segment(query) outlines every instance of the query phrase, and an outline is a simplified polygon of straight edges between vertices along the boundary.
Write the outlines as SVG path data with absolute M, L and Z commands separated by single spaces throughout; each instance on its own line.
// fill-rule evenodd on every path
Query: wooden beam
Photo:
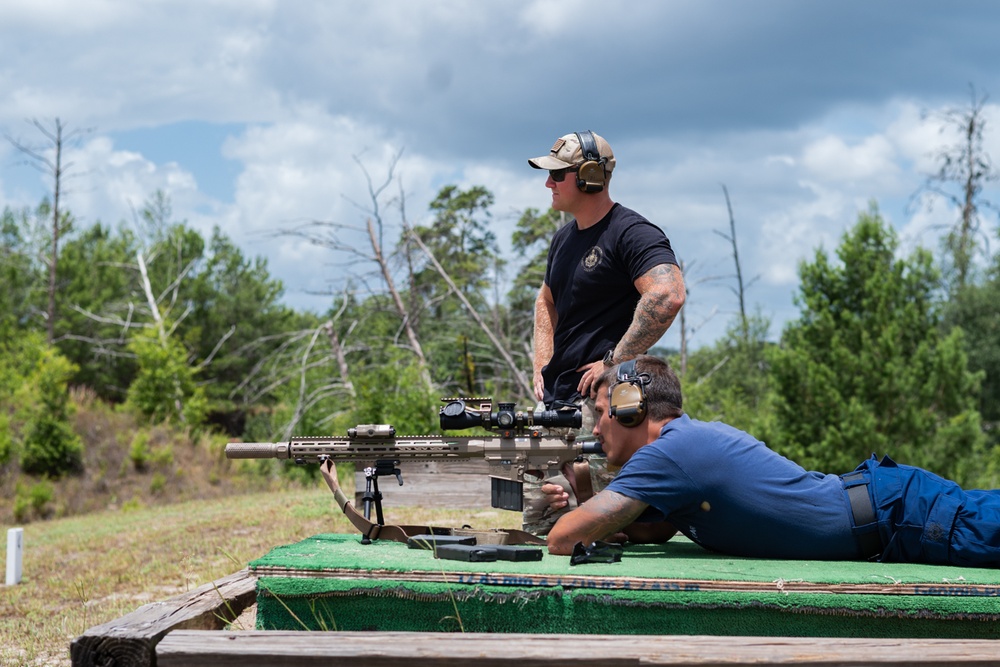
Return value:
M 75 667 L 91 667 L 111 665 L 118 667 L 149 667 L 155 664 L 155 647 L 168 632 L 177 629 L 206 630 L 219 630 L 237 617 L 256 600 L 256 577 L 246 569 L 167 600 L 145 605 L 133 612 L 115 620 L 90 628 L 71 642 L 71 663 Z
M 704 667 L 711 665 L 761 665 L 847 667 L 873 666 L 880 667 L 955 667 L 995 665 L 1000 661 L 1000 640 L 882 639 L 787 637 L 666 636 L 491 634 L 463 634 L 403 632 L 309 632 L 280 631 L 220 632 L 176 631 L 166 636 L 156 647 L 156 667 L 216 667 L 223 664 L 250 667 L 260 665 L 308 667 L 340 665 L 386 667 L 408 664 L 433 667 L 552 667 L 564 665 L 603 667 L 645 666 Z

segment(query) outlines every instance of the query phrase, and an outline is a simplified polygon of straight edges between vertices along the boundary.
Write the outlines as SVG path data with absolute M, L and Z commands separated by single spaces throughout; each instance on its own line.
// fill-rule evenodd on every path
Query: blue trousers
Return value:
M 974 567 L 1000 567 L 1000 490 L 964 490 L 956 483 L 919 468 L 897 464 L 886 456 L 879 462 L 874 456 L 855 469 L 867 477 L 883 548 L 880 561 L 940 564 Z

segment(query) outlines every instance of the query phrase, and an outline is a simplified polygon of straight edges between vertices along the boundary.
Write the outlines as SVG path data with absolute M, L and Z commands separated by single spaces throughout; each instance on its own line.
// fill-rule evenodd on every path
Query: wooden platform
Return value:
M 503 634 L 458 634 L 387 632 L 298 632 L 226 631 L 220 629 L 255 602 L 256 579 L 246 569 L 163 602 L 148 604 L 119 619 L 91 628 L 71 643 L 73 666 L 160 667 L 237 665 L 245 667 L 260 665 L 338 665 L 388 667 L 405 664 L 451 667 L 492 667 L 497 666 L 538 667 L 570 664 L 616 667 L 628 665 L 661 665 L 703 667 L 711 665 L 898 666 L 957 667 L 1000 664 L 1000 640 L 801 638 L 792 637 L 642 636 Z

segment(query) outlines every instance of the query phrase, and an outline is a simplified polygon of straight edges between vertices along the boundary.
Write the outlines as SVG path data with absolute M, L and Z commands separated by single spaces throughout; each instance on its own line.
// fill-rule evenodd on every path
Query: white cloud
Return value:
M 62 202 L 82 224 L 92 224 L 98 221 L 113 226 L 124 220 L 132 220 L 133 212 L 140 210 L 154 192 L 161 189 L 171 195 L 177 205 L 184 209 L 195 208 L 204 204 L 205 199 L 198 191 L 197 185 L 191 174 L 175 163 L 157 165 L 137 153 L 117 150 L 107 136 L 94 136 L 85 140 L 79 135 L 80 141 L 66 141 L 62 158 Z M 24 194 L 0 197 L 6 206 L 36 205 L 42 197 Z M 47 170 L 35 173 L 40 187 L 36 189 L 46 196 L 52 196 L 52 173 Z M 32 143 L 32 148 L 40 151 L 49 159 L 55 160 L 51 146 Z M 22 197 L 33 197 L 29 199 L 17 201 Z
M 893 181 L 899 171 L 895 161 L 896 157 L 892 145 L 884 136 L 876 135 L 867 137 L 859 143 L 850 145 L 840 137 L 826 136 L 809 144 L 803 149 L 802 164 L 815 177 L 820 178 L 829 183 L 866 184 L 874 189 L 880 189 L 886 183 Z

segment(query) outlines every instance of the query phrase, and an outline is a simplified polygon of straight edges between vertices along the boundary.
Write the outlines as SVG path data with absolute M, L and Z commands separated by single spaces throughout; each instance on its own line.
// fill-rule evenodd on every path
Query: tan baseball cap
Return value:
M 529 165 L 536 169 L 555 170 L 576 166 L 584 162 L 579 139 L 576 133 L 571 133 L 558 138 L 547 155 L 534 158 L 528 160 Z M 605 172 L 610 174 L 615 166 L 615 159 L 611 148 L 607 141 L 596 133 L 592 133 L 594 137 L 600 156 L 605 159 Z

